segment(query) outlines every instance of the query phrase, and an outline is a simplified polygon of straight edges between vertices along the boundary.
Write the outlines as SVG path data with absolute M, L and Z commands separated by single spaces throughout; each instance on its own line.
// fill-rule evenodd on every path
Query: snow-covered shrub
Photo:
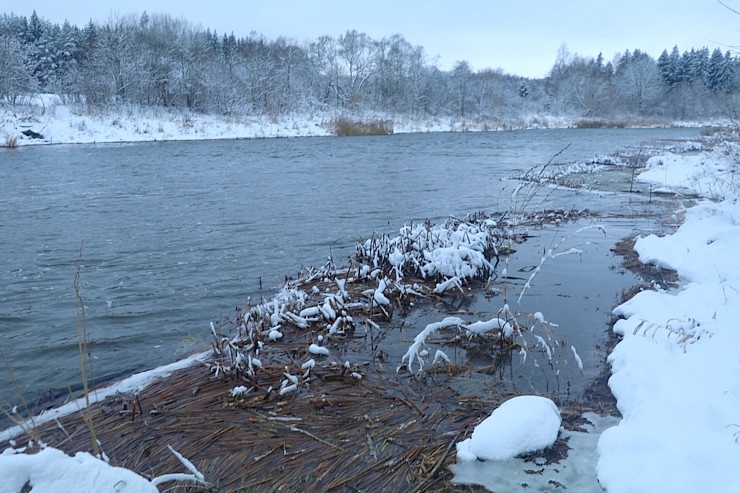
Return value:
M 375 236 L 357 246 L 353 257 L 356 262 L 366 264 L 372 269 L 379 269 L 398 280 L 405 277 L 411 277 L 439 279 L 443 277 L 458 277 L 462 279 L 487 279 L 495 272 L 495 266 L 491 262 L 494 257 L 498 260 L 498 246 L 502 240 L 502 236 L 497 227 L 497 222 L 484 215 L 480 214 L 462 219 L 451 218 L 441 225 L 432 224 L 428 221 L 420 224 L 404 226 L 396 238 L 385 235 Z

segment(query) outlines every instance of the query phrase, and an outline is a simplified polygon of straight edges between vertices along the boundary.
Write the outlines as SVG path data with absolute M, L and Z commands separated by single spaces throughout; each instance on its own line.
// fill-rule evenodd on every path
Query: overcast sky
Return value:
M 565 42 L 570 52 L 594 58 L 600 51 L 608 61 L 617 53 L 638 48 L 655 57 L 664 49 L 677 45 L 682 52 L 693 47 L 720 47 L 723 51 L 740 45 L 740 16 L 731 12 L 714 0 L 340 0 L 217 0 L 201 1 L 179 0 L 20 0 L 13 2 L 3 0 L 2 12 L 29 16 L 35 9 L 42 18 L 61 23 L 66 19 L 81 27 L 91 19 L 104 23 L 118 14 L 165 13 L 188 20 L 195 26 L 246 37 L 253 30 L 269 39 L 281 36 L 301 42 L 313 40 L 322 35 L 337 36 L 352 28 L 378 39 L 400 33 L 410 44 L 423 46 L 429 57 L 437 57 L 441 69 L 450 69 L 458 60 L 467 60 L 474 69 L 501 68 L 507 72 L 530 77 L 543 77 L 553 65 L 559 47 Z M 727 5 L 740 11 L 740 0 L 724 0 Z

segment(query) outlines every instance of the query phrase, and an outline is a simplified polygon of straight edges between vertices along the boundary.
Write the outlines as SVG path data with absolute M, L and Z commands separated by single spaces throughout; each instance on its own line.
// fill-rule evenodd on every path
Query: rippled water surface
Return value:
M 229 314 L 249 298 L 270 297 L 286 275 L 292 275 L 303 265 L 319 265 L 330 255 L 340 262 L 348 256 L 355 242 L 375 231 L 394 233 L 403 223 L 482 211 L 503 211 L 511 206 L 511 191 L 517 183 L 508 179 L 535 165 L 545 163 L 569 144 L 557 162 L 572 162 L 664 139 L 697 137 L 699 130 L 685 129 L 546 130 L 471 134 L 422 134 L 369 138 L 321 138 L 36 147 L 0 151 L 0 322 L 2 357 L 10 371 L 0 370 L 0 397 L 16 403 L 20 391 L 32 402 L 55 397 L 79 386 L 74 281 L 78 266 L 92 348 L 94 378 L 99 381 L 170 362 L 201 345 L 209 336 L 209 322 Z M 538 206 L 638 213 L 655 207 L 644 198 L 626 200 L 624 195 L 552 189 Z M 620 221 L 615 227 L 619 234 L 655 224 Z M 561 278 L 556 296 L 588 296 L 565 285 Z

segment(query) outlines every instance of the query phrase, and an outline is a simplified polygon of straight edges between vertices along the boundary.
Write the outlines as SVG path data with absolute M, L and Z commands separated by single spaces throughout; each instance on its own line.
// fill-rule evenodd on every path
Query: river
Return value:
M 249 298 L 271 297 L 286 275 L 294 275 L 302 265 L 320 265 L 331 255 L 341 264 L 356 242 L 375 231 L 393 233 L 408 221 L 436 220 L 477 211 L 503 211 L 511 206 L 512 177 L 557 155 L 556 162 L 574 162 L 669 139 L 691 139 L 699 136 L 699 129 L 591 129 L 587 130 L 535 130 L 510 132 L 413 134 L 359 138 L 317 138 L 95 145 L 63 145 L 0 149 L 0 323 L 4 369 L 0 371 L 0 398 L 18 404 L 21 393 L 31 404 L 55 401 L 80 385 L 73 281 L 79 268 L 95 381 L 100 382 L 171 362 L 202 346 L 209 336 L 209 322 L 229 315 Z M 622 194 L 552 189 L 536 206 L 643 214 L 655 206 L 644 197 L 634 200 Z M 605 256 L 614 239 L 658 224 L 654 221 L 622 219 L 613 223 L 614 236 L 603 242 Z M 576 276 L 552 295 L 562 297 L 583 283 Z M 634 280 L 626 277 L 606 290 L 615 293 Z M 602 301 L 608 306 L 616 300 L 611 296 Z

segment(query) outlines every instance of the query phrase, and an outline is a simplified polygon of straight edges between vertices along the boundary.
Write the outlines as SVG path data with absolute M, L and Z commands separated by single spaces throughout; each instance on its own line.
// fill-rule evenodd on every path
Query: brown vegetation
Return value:
M 619 120 L 612 120 L 590 119 L 582 119 L 584 120 L 579 120 L 575 123 L 575 127 L 581 129 L 606 128 L 624 128 L 628 125 L 625 121 Z
M 17 137 L 9 135 L 6 135 L 5 138 L 4 143 L 4 147 L 11 148 L 16 148 L 17 146 Z
M 624 239 L 618 243 L 610 250 L 622 257 L 622 266 L 627 269 L 635 273 L 649 283 L 655 282 L 666 288 L 678 286 L 678 277 L 677 272 L 641 262 L 637 253 L 634 249 L 636 238 L 630 237 Z M 629 297 L 646 288 L 646 285 L 636 286 Z
M 268 397 L 266 389 L 232 397 L 233 379 L 215 378 L 205 366 L 184 370 L 162 382 L 152 385 L 138 395 L 120 395 L 92 407 L 99 441 L 113 463 L 152 477 L 183 469 L 167 448 L 168 444 L 190 459 L 217 491 L 418 491 L 446 492 L 461 491 L 486 491 L 482 488 L 452 485 L 448 466 L 456 461 L 456 443 L 468 437 L 475 426 L 503 401 L 515 395 L 500 385 L 484 395 L 460 395 L 452 389 L 456 380 L 469 380 L 469 375 L 454 376 L 440 372 L 421 379 L 379 365 L 365 370 L 360 380 L 342 372 L 341 367 L 316 369 L 317 384 L 277 399 Z M 40 433 L 48 444 L 72 452 L 90 448 L 89 430 L 80 414 L 43 426 Z M 583 411 L 599 409 L 600 405 L 561 407 L 565 428 L 576 429 Z M 265 380 L 279 380 L 286 369 L 278 364 L 261 369 Z M 174 491 L 205 491 L 201 485 L 183 485 Z M 546 459 L 554 454 L 551 449 L 540 454 Z
M 374 120 L 365 122 L 354 120 L 344 117 L 339 117 L 331 123 L 333 131 L 336 136 L 361 136 L 384 135 L 389 135 L 393 134 L 393 123 L 389 120 Z

